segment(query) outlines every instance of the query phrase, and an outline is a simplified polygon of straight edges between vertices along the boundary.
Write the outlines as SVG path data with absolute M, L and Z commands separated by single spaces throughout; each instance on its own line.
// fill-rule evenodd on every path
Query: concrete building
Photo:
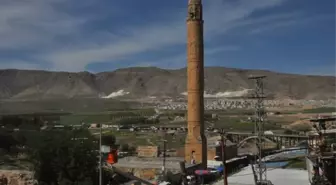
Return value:
M 206 153 L 207 151 L 206 157 L 207 155 L 207 161 L 210 160 L 223 160 L 221 159 L 222 155 L 222 147 L 220 143 L 220 136 L 216 136 L 207 139 L 207 146 Z M 226 140 L 226 145 L 224 150 L 226 153 L 226 159 L 229 160 L 238 156 L 238 152 L 237 144 L 232 142 L 228 140 Z M 183 148 L 180 149 L 176 151 L 176 155 L 177 157 L 181 157 L 185 156 L 185 152 Z
M 133 172 L 134 176 L 144 179 L 148 180 L 152 180 L 154 179 L 161 174 L 162 174 L 163 164 L 163 158 L 159 157 L 154 158 L 134 157 L 126 157 L 121 159 L 120 160 L 119 158 L 118 163 L 112 165 L 115 167 L 125 172 Z M 166 172 L 171 171 L 173 174 L 177 174 L 181 172 L 179 163 L 185 160 L 184 159 L 183 157 L 168 157 L 170 158 L 166 158 L 165 167 Z M 188 173 L 193 173 L 198 167 L 198 165 L 188 164 L 186 164 L 186 169 Z
M 222 161 L 222 146 L 220 140 L 221 139 L 220 136 L 216 136 L 208 139 L 207 158 L 209 160 L 214 160 L 214 159 Z M 224 151 L 226 156 L 226 160 L 228 160 L 237 157 L 238 153 L 237 144 L 232 142 L 228 140 L 226 140 L 225 145 L 225 147 Z
M 309 106 L 311 108 L 326 107 L 332 107 L 336 104 L 335 100 L 324 100 L 320 101 L 310 100 L 297 100 L 293 101 L 290 106 L 285 100 L 265 100 L 264 102 L 264 106 L 268 109 L 273 109 L 286 108 L 284 107 L 291 108 L 293 107 L 305 109 L 305 106 L 308 110 Z M 211 100 L 207 100 L 204 104 L 205 111 L 206 110 L 212 110 L 233 109 L 250 109 L 255 107 L 255 103 L 253 100 L 239 99 L 216 98 L 216 99 Z M 158 102 L 157 108 L 159 109 L 178 110 L 186 110 L 187 108 L 187 104 L 183 102 Z
M 150 157 L 154 158 L 159 156 L 159 147 L 157 146 L 138 146 L 137 149 L 138 157 Z

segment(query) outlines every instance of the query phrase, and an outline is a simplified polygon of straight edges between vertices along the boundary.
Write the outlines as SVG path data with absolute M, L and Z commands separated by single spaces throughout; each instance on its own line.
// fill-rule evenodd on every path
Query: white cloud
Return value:
M 162 21 L 159 13 L 156 21 L 143 25 L 131 26 L 126 23 L 113 33 L 103 30 L 99 30 L 92 33 L 90 37 L 80 37 L 83 30 L 83 24 L 90 23 L 91 18 L 84 16 L 70 15 L 56 8 L 55 4 L 66 3 L 71 2 L 66 0 L 28 0 L 26 1 L 5 1 L 6 3 L 0 2 L 0 49 L 16 49 L 21 48 L 30 49 L 34 48 L 38 50 L 31 58 L 38 61 L 47 63 L 51 66 L 53 70 L 82 71 L 89 64 L 108 61 L 115 62 L 124 58 L 133 58 L 136 63 L 138 59 L 133 57 L 137 54 L 144 53 L 158 52 L 163 50 L 168 47 L 186 43 L 185 10 L 178 13 L 171 14 L 171 20 Z M 286 0 L 260 0 L 256 1 L 248 0 L 243 0 L 231 2 L 219 0 L 214 0 L 210 1 L 204 1 L 205 39 L 210 40 L 236 29 L 259 24 L 263 24 L 281 19 L 288 19 L 296 15 L 290 13 L 267 16 L 262 18 L 254 19 L 250 19 L 250 15 L 256 11 L 265 9 L 279 5 Z M 185 54 L 164 59 L 158 62 L 165 63 L 164 67 L 173 68 L 180 65 L 180 63 L 186 60 Z M 239 49 L 237 46 L 223 46 L 204 50 L 208 55 L 226 51 L 233 51 Z M 61 36 L 66 36 L 70 39 L 65 46 L 56 39 Z M 143 62 L 142 64 L 146 65 L 157 64 L 158 60 L 154 62 Z M 98 3 L 92 0 L 86 0 L 83 2 Z M 16 67 L 21 68 L 21 63 Z M 121 32 L 122 35 L 115 34 Z
M 240 50 L 240 47 L 238 46 L 218 46 L 220 47 L 206 48 L 205 49 L 205 55 L 211 55 L 221 52 L 236 51 Z
M 84 48 L 74 48 L 69 50 L 53 52 L 44 57 L 46 61 L 51 61 L 56 69 L 64 69 L 73 71 L 82 70 L 87 64 L 104 61 L 116 61 L 121 58 L 148 51 L 154 52 L 168 46 L 186 43 L 185 26 L 185 17 L 184 13 L 178 13 L 174 19 L 167 23 L 161 21 L 155 22 L 150 25 L 143 25 L 145 26 L 135 28 L 133 27 L 128 30 L 124 30 L 123 32 L 125 36 L 114 39 L 106 38 L 106 40 L 111 40 L 105 44 L 98 45 L 94 43 L 88 43 L 88 47 Z M 256 3 L 250 3 L 250 1 L 243 1 L 236 6 L 232 6 L 227 4 L 223 4 L 218 0 L 214 0 L 205 5 L 205 15 L 207 31 L 205 35 L 209 38 L 226 31 L 225 28 L 228 27 L 237 21 L 244 18 L 256 10 L 278 5 L 283 0 L 261 0 Z M 174 67 L 173 63 L 170 62 L 167 67 Z M 219 11 L 218 8 L 227 9 L 227 11 Z M 183 58 L 178 56 L 177 58 Z
M 17 69 L 17 68 L 21 69 L 32 70 L 37 69 L 41 69 L 41 66 L 39 64 L 27 62 L 28 61 L 14 60 L 8 60 L 5 62 L 0 62 L 0 69 Z
M 241 25 L 238 24 L 244 23 L 245 19 L 246 19 L 253 13 L 259 10 L 263 10 L 269 8 L 279 5 L 286 0 L 263 0 L 253 1 L 245 0 L 232 2 L 228 2 L 219 0 L 211 1 L 208 6 L 204 13 L 204 17 L 206 21 L 205 25 L 206 36 L 212 36 L 219 35 L 228 31 L 236 27 Z
M 267 21 L 271 23 L 265 24 L 255 24 L 255 28 L 251 29 L 249 33 L 250 34 L 257 34 L 262 33 L 268 31 L 276 30 L 276 29 L 298 25 L 308 24 L 313 22 L 326 20 L 333 17 L 330 15 L 322 15 L 307 17 L 303 14 L 297 13 L 291 13 L 287 14 L 283 14 L 283 16 L 274 17 L 272 18 Z M 259 22 L 262 23 L 263 21 Z M 270 20 L 274 19 L 273 20 L 273 21 Z
M 43 45 L 52 44 L 56 41 L 52 40 L 57 36 L 75 34 L 79 29 L 79 25 L 85 22 L 85 18 L 71 16 L 57 10 L 53 7 L 59 3 L 65 3 L 65 0 L 38 0 L 16 1 L 5 1 L 0 1 L 0 49 L 16 49 L 23 48 L 42 47 L 39 49 L 43 49 Z
M 290 26 L 298 23 L 298 21 L 296 20 L 290 20 L 283 22 L 279 22 L 268 25 L 264 25 L 254 29 L 250 31 L 250 34 L 256 34 L 271 30 L 277 29 L 278 28 Z
M 187 65 L 187 57 L 186 53 L 184 53 L 170 57 L 162 57 L 154 61 L 139 61 L 134 65 L 139 66 L 145 67 L 152 66 L 158 66 L 162 68 L 169 69 L 176 69 L 184 67 Z M 220 52 L 227 52 L 240 50 L 241 48 L 237 46 L 232 46 L 234 45 L 230 46 L 221 46 L 215 47 L 205 48 L 204 55 L 205 53 L 205 57 L 210 56 L 216 54 Z
M 51 61 L 56 69 L 79 70 L 83 69 L 88 64 L 107 60 L 114 61 L 124 57 L 147 51 L 152 51 L 159 50 L 166 46 L 182 43 L 184 42 L 184 24 L 172 23 L 170 26 L 162 24 L 162 25 L 155 24 L 152 26 L 147 25 L 141 28 L 133 28 L 130 30 L 123 33 L 127 36 L 116 38 L 105 38 L 110 41 L 105 44 L 98 45 L 91 41 L 86 48 L 72 48 L 74 49 L 53 52 L 46 56 L 44 60 Z M 135 32 L 131 30 L 138 30 Z

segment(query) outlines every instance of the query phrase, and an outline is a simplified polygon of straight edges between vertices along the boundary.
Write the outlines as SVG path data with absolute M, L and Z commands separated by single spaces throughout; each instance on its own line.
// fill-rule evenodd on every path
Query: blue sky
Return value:
M 186 12 L 187 0 L 37 0 L 0 0 L 0 68 L 41 69 L 64 71 L 89 71 L 93 72 L 108 71 L 118 68 L 136 66 L 155 66 L 163 68 L 180 68 L 186 66 Z M 306 74 L 329 75 L 335 75 L 335 0 L 203 0 L 204 7 L 205 51 L 205 66 L 221 66 L 254 69 L 264 69 L 282 72 Z

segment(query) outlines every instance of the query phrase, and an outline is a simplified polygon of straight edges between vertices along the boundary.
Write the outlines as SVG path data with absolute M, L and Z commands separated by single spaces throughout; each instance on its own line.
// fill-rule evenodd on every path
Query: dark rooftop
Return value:
M 320 118 L 310 119 L 311 122 L 316 122 L 331 121 L 336 121 L 336 117 L 334 116 L 332 117 L 326 117 Z

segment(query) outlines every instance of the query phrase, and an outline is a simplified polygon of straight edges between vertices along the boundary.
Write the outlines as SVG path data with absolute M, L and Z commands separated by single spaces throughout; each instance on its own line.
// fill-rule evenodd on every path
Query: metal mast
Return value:
M 318 134 L 318 144 L 316 148 L 312 148 L 314 152 L 310 152 L 308 156 L 310 158 L 314 160 L 315 164 L 313 168 L 314 168 L 314 175 L 312 179 L 312 185 L 330 185 L 335 183 L 331 183 L 334 177 L 335 176 L 331 175 L 333 177 L 328 179 L 328 178 L 325 176 L 329 174 L 324 170 L 327 168 L 325 168 L 328 163 L 328 157 L 333 160 L 334 156 L 328 155 L 328 148 L 330 145 L 328 147 L 327 143 L 327 138 L 325 138 L 325 134 L 327 129 L 326 126 L 326 121 L 335 121 L 336 118 L 319 118 L 315 119 L 309 120 L 316 123 L 313 126 L 316 130 Z M 330 152 L 331 148 L 329 148 Z M 321 172 L 320 174 L 320 170 L 321 168 Z
M 228 185 L 227 175 L 227 171 L 226 156 L 225 147 L 226 149 L 226 140 L 225 133 L 224 129 L 221 129 L 219 133 L 220 133 L 221 139 L 221 149 L 223 168 L 223 181 L 224 185 Z
M 255 129 L 254 133 L 255 133 L 257 137 L 257 141 L 256 143 L 258 150 L 258 158 L 256 166 L 253 166 L 254 176 L 257 177 L 256 181 L 256 185 L 272 185 L 271 181 L 267 180 L 267 171 L 266 166 L 263 160 L 262 159 L 263 143 L 264 133 L 264 122 L 266 114 L 265 113 L 264 103 L 263 101 L 265 97 L 263 79 L 267 76 L 254 76 L 249 78 L 250 80 L 254 80 L 255 82 L 255 87 L 254 92 L 251 98 L 256 100 L 255 103 Z
M 99 141 L 99 185 L 102 185 L 102 124 L 100 124 L 100 128 Z

